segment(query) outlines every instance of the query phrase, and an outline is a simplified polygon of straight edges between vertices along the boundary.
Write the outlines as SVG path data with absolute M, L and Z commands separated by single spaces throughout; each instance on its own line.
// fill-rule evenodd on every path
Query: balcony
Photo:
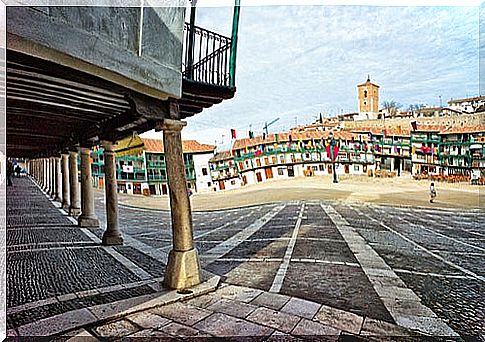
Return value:
M 156 175 L 148 175 L 148 181 L 156 181 L 167 182 L 167 178 L 166 176 Z
M 182 71 L 182 97 L 179 101 L 180 114 L 182 119 L 192 116 L 213 105 L 233 97 L 235 93 L 235 83 L 234 79 L 235 67 L 235 54 L 231 54 L 232 39 L 222 35 L 197 26 L 185 22 L 184 29 L 184 37 Z
M 194 25 L 192 56 L 189 52 L 191 27 L 189 23 L 185 23 L 184 30 L 184 54 L 185 58 L 182 64 L 182 72 L 184 78 L 197 82 L 227 87 L 234 87 L 234 82 L 230 78 L 230 54 L 232 39 L 200 27 Z
M 166 168 L 166 164 L 165 161 L 148 161 L 147 164 L 147 168 L 161 168 L 165 169 Z

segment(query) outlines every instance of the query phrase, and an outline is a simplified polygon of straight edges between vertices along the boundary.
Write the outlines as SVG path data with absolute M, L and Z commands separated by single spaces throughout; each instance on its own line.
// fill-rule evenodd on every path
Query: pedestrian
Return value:
M 16 177 L 20 177 L 21 172 L 22 168 L 21 169 L 20 165 L 17 164 L 17 166 L 15 168 Z
M 434 182 L 432 182 L 430 186 L 430 203 L 434 203 L 433 202 L 437 195 L 436 189 L 434 185 Z
M 191 189 L 189 189 L 191 188 L 187 189 L 187 193 L 190 199 L 190 197 L 191 197 L 193 193 Z
M 14 169 L 13 164 L 11 160 L 8 160 L 7 163 L 7 186 L 12 186 L 12 182 L 11 178 L 14 171 Z

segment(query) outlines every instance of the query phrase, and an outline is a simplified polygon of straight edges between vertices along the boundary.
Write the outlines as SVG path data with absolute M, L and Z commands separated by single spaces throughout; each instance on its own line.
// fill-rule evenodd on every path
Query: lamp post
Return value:
M 334 137 L 333 132 L 330 132 L 328 139 L 330 147 L 330 151 L 331 159 L 332 163 L 333 183 L 338 183 L 336 172 L 335 161 L 336 158 L 335 153 L 335 149 L 336 141 Z

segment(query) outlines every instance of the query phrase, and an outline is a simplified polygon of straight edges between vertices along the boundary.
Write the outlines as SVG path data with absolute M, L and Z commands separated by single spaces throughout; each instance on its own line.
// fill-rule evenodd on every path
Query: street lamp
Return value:
M 328 137 L 328 141 L 330 146 L 330 155 L 332 163 L 333 175 L 333 183 L 338 183 L 336 172 L 335 161 L 337 156 L 335 156 L 335 149 L 336 141 L 334 138 L 333 132 L 330 132 Z

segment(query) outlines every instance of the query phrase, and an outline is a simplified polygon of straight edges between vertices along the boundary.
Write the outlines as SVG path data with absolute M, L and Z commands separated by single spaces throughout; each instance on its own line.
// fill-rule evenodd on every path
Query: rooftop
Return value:
M 204 153 L 213 152 L 216 146 L 212 145 L 199 143 L 198 141 L 194 140 L 182 140 L 183 150 L 184 153 Z M 155 139 L 141 138 L 143 142 L 145 151 L 153 153 L 164 153 L 163 140 L 159 139 Z

